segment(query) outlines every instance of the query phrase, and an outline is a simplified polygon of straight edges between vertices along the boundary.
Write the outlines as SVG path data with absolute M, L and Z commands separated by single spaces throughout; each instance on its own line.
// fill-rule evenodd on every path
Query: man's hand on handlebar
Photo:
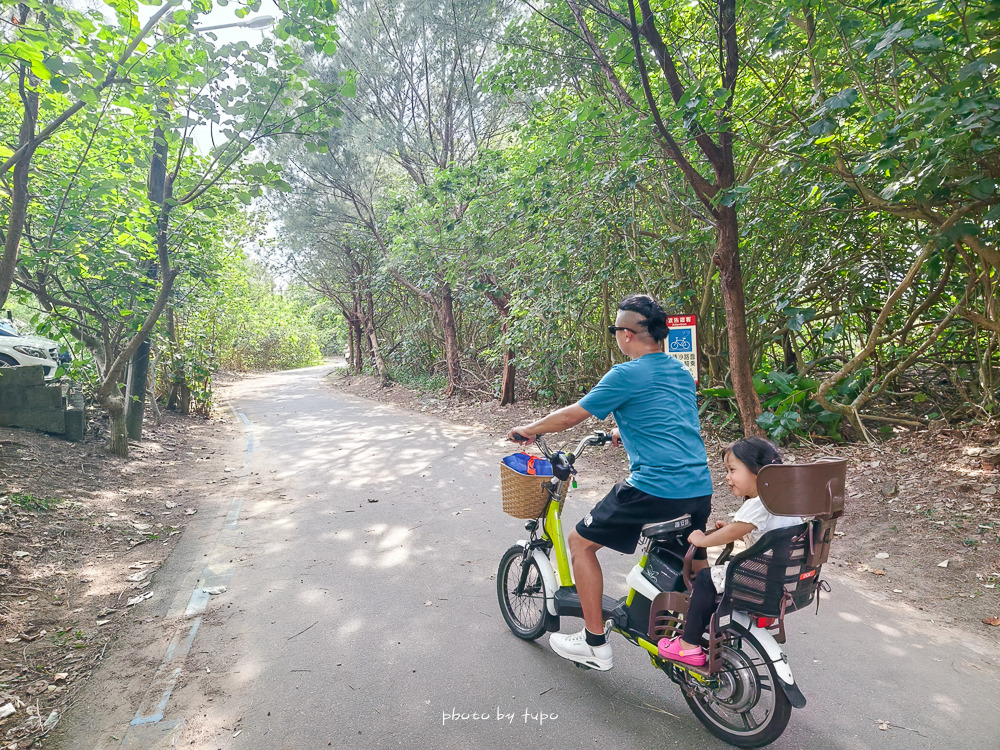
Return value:
M 620 433 L 619 429 L 616 427 L 612 429 L 610 434 L 611 438 L 611 443 L 614 447 L 618 447 L 621 444 Z
M 511 428 L 506 438 L 512 442 L 519 443 L 523 445 L 529 445 L 535 442 L 537 435 L 525 426 Z

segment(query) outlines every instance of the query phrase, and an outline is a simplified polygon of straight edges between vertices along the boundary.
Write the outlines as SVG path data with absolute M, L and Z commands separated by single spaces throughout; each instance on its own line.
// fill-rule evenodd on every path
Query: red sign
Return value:
M 668 315 L 666 320 L 669 331 L 665 349 L 667 354 L 679 360 L 688 370 L 697 384 L 698 380 L 698 355 L 696 315 Z

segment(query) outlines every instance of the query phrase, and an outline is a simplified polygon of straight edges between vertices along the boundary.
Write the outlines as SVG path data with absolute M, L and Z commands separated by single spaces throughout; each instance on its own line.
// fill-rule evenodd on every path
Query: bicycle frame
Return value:
M 551 497 L 542 519 L 541 538 L 550 544 L 556 563 L 556 567 L 542 548 L 534 548 L 532 553 L 545 583 L 546 597 L 546 608 L 551 616 L 559 616 L 555 601 L 555 591 L 575 585 L 572 573 L 572 558 L 564 534 L 561 516 L 563 503 L 557 499 L 562 496 L 563 486 L 568 480 L 554 479 L 549 489 Z M 658 645 L 634 632 L 621 628 L 613 617 L 611 629 L 647 651 L 651 657 L 658 657 Z M 572 465 L 588 446 L 593 444 L 589 436 L 580 441 L 575 450 L 566 455 Z M 624 608 L 631 606 L 637 593 L 636 589 L 630 586 L 624 601 Z M 537 441 L 543 454 L 550 458 L 554 455 L 540 435 Z M 636 566 L 640 569 L 647 563 L 648 556 L 645 550 Z M 518 540 L 516 544 L 523 545 L 527 550 L 532 540 Z

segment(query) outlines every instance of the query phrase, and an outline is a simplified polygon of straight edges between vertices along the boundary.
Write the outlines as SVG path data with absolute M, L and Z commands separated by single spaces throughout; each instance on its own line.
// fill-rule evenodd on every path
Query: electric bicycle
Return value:
M 787 727 L 792 707 L 803 708 L 807 702 L 794 679 L 784 649 L 784 615 L 806 606 L 830 587 L 820 577 L 821 565 L 826 561 L 836 522 L 843 512 L 846 460 L 833 460 L 804 464 L 782 464 L 763 467 L 757 479 L 761 500 L 773 514 L 807 517 L 805 523 L 769 532 L 747 550 L 732 556 L 733 544 L 728 545 L 716 564 L 730 558 L 724 593 L 720 597 L 703 644 L 708 654 L 705 666 L 695 667 L 659 657 L 658 640 L 680 635 L 690 597 L 695 547 L 685 542 L 692 526 L 689 514 L 643 527 L 643 554 L 625 579 L 630 589 L 620 600 L 604 596 L 602 614 L 609 629 L 648 653 L 652 665 L 679 686 L 688 706 L 711 733 L 735 747 L 754 748 L 773 743 Z M 582 439 L 572 452 L 550 451 L 541 435 L 536 444 L 553 468 L 551 480 L 537 479 L 534 485 L 542 495 L 532 510 L 509 509 L 505 482 L 505 511 L 524 519 L 528 538 L 517 541 L 502 556 L 496 578 L 500 610 L 511 631 L 522 640 L 535 640 L 546 632 L 559 632 L 561 617 L 583 617 L 562 525 L 562 509 L 577 460 L 588 447 L 610 443 L 611 435 L 598 431 Z

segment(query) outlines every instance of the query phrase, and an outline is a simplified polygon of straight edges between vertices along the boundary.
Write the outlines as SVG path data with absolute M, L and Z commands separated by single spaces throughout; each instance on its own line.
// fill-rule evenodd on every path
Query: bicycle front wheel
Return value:
M 545 632 L 546 618 L 546 592 L 540 569 L 533 557 L 521 546 L 515 545 L 508 549 L 501 559 L 497 575 L 497 592 L 501 611 L 508 626 L 515 635 L 526 640 L 536 640 Z
M 716 675 L 714 683 L 685 690 L 685 699 L 694 714 L 715 736 L 732 745 L 743 748 L 758 748 L 774 742 L 783 732 L 790 718 L 791 706 L 766 651 L 754 635 L 740 626 L 734 626 L 739 636 L 740 649 L 727 645 L 722 648 L 723 671 Z

